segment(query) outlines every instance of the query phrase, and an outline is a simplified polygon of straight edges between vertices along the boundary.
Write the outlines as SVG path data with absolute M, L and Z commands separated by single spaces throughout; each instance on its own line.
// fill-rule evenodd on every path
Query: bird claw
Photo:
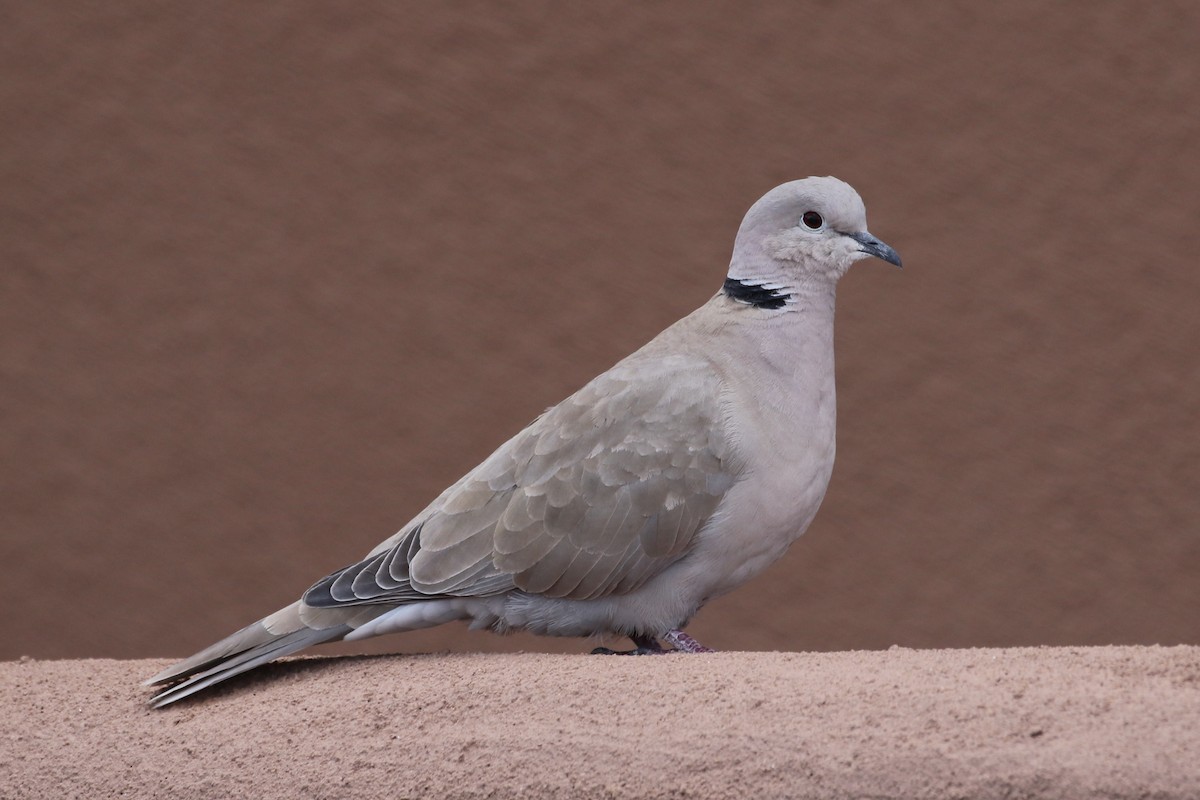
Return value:
M 638 647 L 634 649 L 625 651 L 619 651 L 604 647 L 597 647 L 592 650 L 590 654 L 597 655 L 621 655 L 625 656 L 644 655 L 661 655 L 673 652 L 662 648 L 655 649 L 643 647 Z
M 594 655 L 659 655 L 673 652 L 692 653 L 711 653 L 715 651 L 702 645 L 691 636 L 680 630 L 674 629 L 665 634 L 663 638 L 672 646 L 672 650 L 664 649 L 654 637 L 636 635 L 630 637 L 636 646 L 633 650 L 619 651 L 604 647 L 596 647 L 590 653 Z
M 630 636 L 636 646 L 634 650 L 624 651 L 618 651 L 603 647 L 598 647 L 592 650 L 590 654 L 615 655 L 658 655 L 672 652 L 663 648 L 653 636 L 638 635 Z

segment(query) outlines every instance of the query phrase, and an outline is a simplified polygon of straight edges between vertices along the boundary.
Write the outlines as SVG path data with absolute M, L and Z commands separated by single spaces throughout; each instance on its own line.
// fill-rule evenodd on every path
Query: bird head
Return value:
M 901 267 L 901 260 L 896 251 L 868 231 L 864 204 L 856 191 L 847 183 L 832 177 L 811 177 L 777 186 L 756 202 L 747 213 L 736 237 L 729 279 L 759 285 L 770 284 L 792 291 L 836 283 L 855 261 L 872 256 Z

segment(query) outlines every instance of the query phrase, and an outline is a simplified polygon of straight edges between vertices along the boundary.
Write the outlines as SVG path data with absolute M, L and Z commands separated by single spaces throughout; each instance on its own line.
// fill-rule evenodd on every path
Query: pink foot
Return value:
M 674 647 L 676 651 L 687 653 L 709 653 L 716 652 L 712 649 L 704 646 L 695 639 L 683 631 L 675 629 L 670 631 L 663 636 L 667 643 Z

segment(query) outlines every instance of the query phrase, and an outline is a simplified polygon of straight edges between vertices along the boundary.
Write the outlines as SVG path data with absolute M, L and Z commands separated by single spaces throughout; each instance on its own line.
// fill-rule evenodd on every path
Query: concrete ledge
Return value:
M 75 796 L 404 798 L 655 797 L 1090 798 L 1200 798 L 1200 647 L 1102 648 L 808 653 L 752 653 L 626 658 L 525 654 L 303 658 L 268 666 L 197 700 L 153 712 L 143 705 L 151 693 L 137 684 L 167 661 L 34 661 L 0 663 L 0 796 L 26 798 Z

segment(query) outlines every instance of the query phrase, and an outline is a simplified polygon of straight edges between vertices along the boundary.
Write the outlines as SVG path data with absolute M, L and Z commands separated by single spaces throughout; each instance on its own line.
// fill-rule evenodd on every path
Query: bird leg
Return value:
M 671 650 L 664 649 L 654 637 L 643 635 L 630 635 L 637 648 L 627 651 L 617 651 L 604 647 L 598 647 L 591 651 L 592 654 L 617 655 L 658 655 L 671 652 L 694 653 L 710 653 L 715 651 L 701 644 L 691 636 L 681 630 L 673 629 L 664 635 L 664 639 L 675 649 Z
M 618 651 L 605 647 L 598 647 L 592 650 L 590 654 L 617 655 L 658 655 L 667 653 L 672 651 L 664 649 L 654 637 L 639 634 L 629 636 L 636 646 L 634 650 Z

